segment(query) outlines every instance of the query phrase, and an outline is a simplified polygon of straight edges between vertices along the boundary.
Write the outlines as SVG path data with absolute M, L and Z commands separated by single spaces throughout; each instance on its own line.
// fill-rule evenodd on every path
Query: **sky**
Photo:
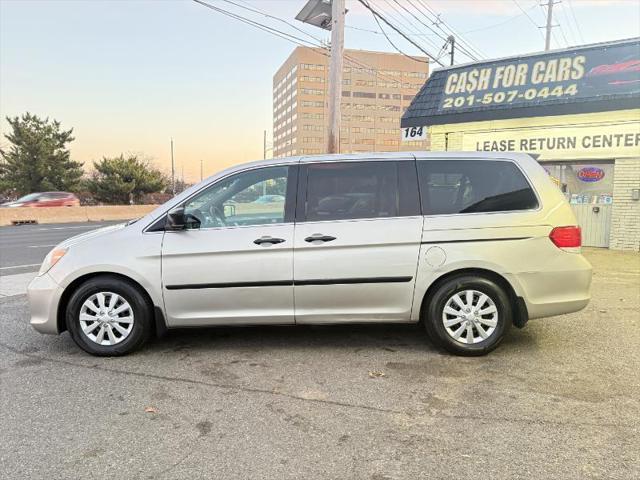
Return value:
M 29 112 L 61 121 L 64 128 L 73 128 L 75 140 L 71 145 L 71 156 L 90 170 L 92 163 L 107 155 L 138 154 L 166 172 L 170 171 L 170 141 L 173 137 L 176 171 L 188 181 L 199 181 L 201 160 L 205 177 L 230 165 L 263 158 L 263 130 L 271 138 L 272 76 L 296 45 L 186 0 L 0 0 L 0 134 L 8 133 L 6 118 Z M 544 45 L 542 26 L 545 20 L 545 9 L 535 0 L 397 0 L 408 7 L 409 3 L 427 5 L 487 59 L 541 51 Z M 557 48 L 640 36 L 640 0 L 564 0 L 554 8 L 556 26 L 552 47 Z M 395 51 L 379 30 L 370 13 L 356 0 L 347 0 L 345 48 Z M 399 7 L 395 0 L 369 0 L 371 4 L 435 56 L 442 41 Z M 288 20 L 320 40 L 328 40 L 329 33 L 297 22 L 293 19 L 306 0 L 234 0 Z M 287 25 L 235 7 L 225 0 L 205 0 L 215 6 L 239 13 L 310 40 Z M 396 34 L 390 33 L 390 37 L 403 52 L 416 55 L 419 51 Z M 9 145 L 2 135 L 0 146 Z

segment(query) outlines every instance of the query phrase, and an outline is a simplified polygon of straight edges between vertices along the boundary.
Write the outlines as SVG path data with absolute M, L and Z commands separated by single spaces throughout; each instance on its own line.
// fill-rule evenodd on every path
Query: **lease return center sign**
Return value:
M 468 151 L 499 152 L 521 152 L 539 155 L 541 160 L 579 159 L 603 159 L 616 158 L 622 156 L 640 156 L 640 122 L 630 122 L 613 126 L 559 127 L 527 129 L 511 131 L 491 131 L 465 132 L 463 138 L 463 150 Z
M 539 106 L 567 99 L 590 98 L 614 94 L 636 93 L 640 91 L 640 43 L 636 42 L 605 47 L 554 53 L 487 63 L 452 69 L 447 72 L 438 113 L 456 113 L 480 109 L 484 107 Z

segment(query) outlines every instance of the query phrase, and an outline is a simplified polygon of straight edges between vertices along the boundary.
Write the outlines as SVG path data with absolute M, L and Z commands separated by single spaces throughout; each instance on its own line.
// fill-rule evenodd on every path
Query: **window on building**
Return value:
M 538 204 L 535 194 L 522 173 L 516 165 L 507 161 L 463 160 L 441 161 L 417 161 L 422 202 L 423 214 L 428 215 L 524 210 L 536 208 Z
M 353 93 L 353 97 L 360 98 L 376 98 L 376 94 L 373 92 L 368 92 L 354 91 Z
M 356 144 L 367 145 L 375 145 L 375 141 L 374 139 L 366 138 L 356 138 L 354 139 L 353 139 L 352 143 Z
M 613 203 L 613 191 L 614 163 L 582 164 L 562 162 L 563 163 L 546 163 L 542 164 L 554 183 L 559 187 L 571 204 L 609 204 Z

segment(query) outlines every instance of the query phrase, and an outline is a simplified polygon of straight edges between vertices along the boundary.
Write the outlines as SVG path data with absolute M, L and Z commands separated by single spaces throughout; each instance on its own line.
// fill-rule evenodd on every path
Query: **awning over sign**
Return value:
M 640 108 L 640 37 L 628 40 L 596 44 L 581 47 L 470 64 L 434 71 L 402 117 L 401 128 L 514 118 L 571 114 Z

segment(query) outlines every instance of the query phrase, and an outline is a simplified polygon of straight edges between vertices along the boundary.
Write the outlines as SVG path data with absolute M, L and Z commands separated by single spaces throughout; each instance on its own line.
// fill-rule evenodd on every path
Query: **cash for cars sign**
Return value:
M 622 156 L 640 156 L 640 122 L 631 122 L 624 124 L 603 126 L 561 127 L 540 128 L 504 131 L 487 131 L 465 132 L 463 138 L 463 150 L 468 151 L 499 152 L 522 152 L 540 155 L 540 160 L 581 159 L 591 159 L 614 158 Z
M 630 44 L 613 45 L 606 48 L 594 48 L 547 54 L 491 62 L 447 70 L 442 93 L 438 110 L 438 114 L 455 113 L 500 108 L 534 106 L 539 106 L 565 100 L 599 97 L 604 95 L 633 93 L 640 91 L 640 47 L 637 41 Z

